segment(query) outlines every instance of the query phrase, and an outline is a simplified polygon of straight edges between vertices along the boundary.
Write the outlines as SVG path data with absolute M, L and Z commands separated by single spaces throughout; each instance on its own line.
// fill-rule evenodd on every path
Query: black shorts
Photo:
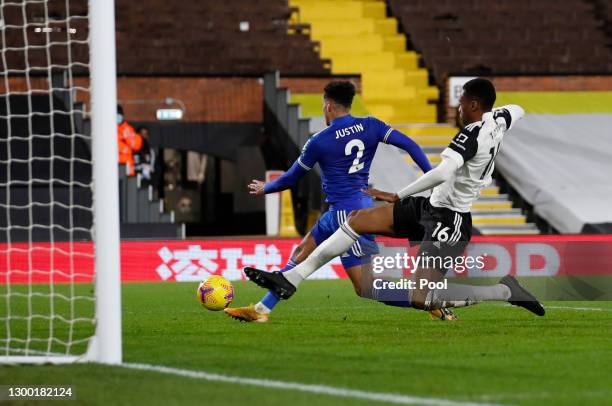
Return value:
M 419 255 L 450 257 L 455 258 L 462 255 L 471 239 L 472 231 L 472 223 L 471 212 L 464 213 L 445 208 L 434 207 L 430 203 L 429 198 L 419 196 L 415 197 L 411 196 L 395 203 L 393 208 L 394 230 L 397 237 L 409 239 L 411 245 L 421 245 Z

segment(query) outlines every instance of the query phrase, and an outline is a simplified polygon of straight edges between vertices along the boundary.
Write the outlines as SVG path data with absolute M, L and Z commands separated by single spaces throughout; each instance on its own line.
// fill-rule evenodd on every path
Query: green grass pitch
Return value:
M 612 302 L 548 302 L 547 316 L 539 319 L 522 309 L 491 303 L 458 310 L 459 322 L 430 321 L 425 313 L 407 309 L 394 308 L 357 298 L 348 281 L 306 281 L 291 301 L 280 303 L 268 324 L 247 324 L 234 321 L 221 312 L 210 312 L 200 307 L 195 298 L 196 283 L 131 283 L 123 285 L 124 362 L 151 364 L 237 376 L 278 380 L 467 402 L 530 405 L 612 404 L 612 344 Z M 0 366 L 0 385 L 19 384 L 73 384 L 76 388 L 77 400 L 68 402 L 75 405 L 270 405 L 383 404 L 363 400 L 208 381 L 165 374 L 89 364 L 61 366 Z M 249 283 L 238 282 L 234 306 L 258 301 L 263 291 Z M 574 310 L 564 307 L 586 307 L 604 309 L 598 311 Z M 11 401 L 11 405 L 44 403 Z M 12 326 L 13 333 L 23 327 Z M 79 286 L 84 292 L 89 286 Z M 56 311 L 63 311 L 58 303 Z

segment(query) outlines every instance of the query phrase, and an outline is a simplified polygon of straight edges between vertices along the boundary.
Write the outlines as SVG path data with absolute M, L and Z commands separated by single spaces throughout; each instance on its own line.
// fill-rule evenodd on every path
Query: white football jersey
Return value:
M 460 212 L 469 212 L 473 203 L 479 198 L 481 190 L 491 183 L 495 157 L 499 151 L 503 137 L 524 114 L 523 108 L 513 105 L 509 105 L 492 111 L 497 125 L 492 131 L 483 130 L 483 121 L 472 123 L 460 131 L 453 139 L 448 147 L 441 153 L 442 157 L 451 159 L 457 163 L 459 167 L 454 174 L 452 178 L 434 188 L 430 198 L 431 205 L 435 207 L 444 207 Z

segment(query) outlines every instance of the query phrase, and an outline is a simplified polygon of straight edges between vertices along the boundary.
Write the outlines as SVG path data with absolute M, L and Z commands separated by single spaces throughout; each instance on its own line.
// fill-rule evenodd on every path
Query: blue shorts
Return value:
M 340 257 L 342 263 L 345 269 L 371 262 L 371 256 L 380 252 L 376 243 L 374 235 L 369 234 L 367 235 L 362 235 L 349 250 Z M 345 222 L 350 211 L 346 210 L 334 210 L 332 209 L 324 213 L 315 224 L 310 232 L 315 241 L 317 246 L 332 235 L 336 231 L 338 230 L 341 224 Z

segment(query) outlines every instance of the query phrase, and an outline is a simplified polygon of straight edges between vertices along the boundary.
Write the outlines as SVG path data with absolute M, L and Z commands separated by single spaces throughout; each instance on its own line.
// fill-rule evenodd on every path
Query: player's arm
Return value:
M 318 160 L 318 154 L 316 145 L 311 142 L 312 138 L 306 142 L 299 158 L 294 162 L 290 169 L 278 178 L 273 181 L 268 183 L 258 180 L 253 180 L 248 186 L 250 194 L 261 195 L 279 192 L 290 188 L 294 186 L 304 174 L 311 170 Z
M 395 194 L 381 191 L 373 189 L 366 192 L 380 201 L 394 202 L 430 189 L 435 187 L 451 179 L 455 172 L 476 154 L 478 147 L 477 136 L 478 138 L 478 130 L 470 131 L 464 129 L 455 136 L 449 145 L 441 154 L 442 160 L 439 165 Z
M 432 167 L 426 155 L 420 146 L 414 141 L 406 135 L 394 129 L 388 128 L 388 134 L 383 138 L 383 142 L 397 147 L 407 152 L 424 173 L 431 171 Z
M 367 190 L 366 193 L 379 200 L 390 202 L 395 202 L 403 199 L 407 197 L 433 188 L 445 182 L 451 178 L 456 170 L 459 168 L 455 160 L 443 156 L 440 164 L 424 175 L 396 193 L 385 192 L 374 189 Z
M 453 175 L 459 167 L 456 161 L 443 155 L 441 163 L 436 167 L 418 179 L 399 191 L 396 195 L 398 201 L 412 195 L 431 189 L 451 179 Z
M 505 124 L 507 131 L 513 128 L 516 122 L 517 122 L 524 117 L 525 113 L 524 109 L 517 105 L 507 105 L 493 110 L 492 113 L 496 123 Z M 485 113 L 485 116 L 483 116 L 483 121 L 487 122 L 487 117 L 484 117 L 490 113 Z
M 273 181 L 268 183 L 254 179 L 248 186 L 250 194 L 259 195 L 274 193 L 288 189 L 294 186 L 304 174 L 309 172 L 301 166 L 300 166 L 297 160 L 296 160 L 289 170 Z

